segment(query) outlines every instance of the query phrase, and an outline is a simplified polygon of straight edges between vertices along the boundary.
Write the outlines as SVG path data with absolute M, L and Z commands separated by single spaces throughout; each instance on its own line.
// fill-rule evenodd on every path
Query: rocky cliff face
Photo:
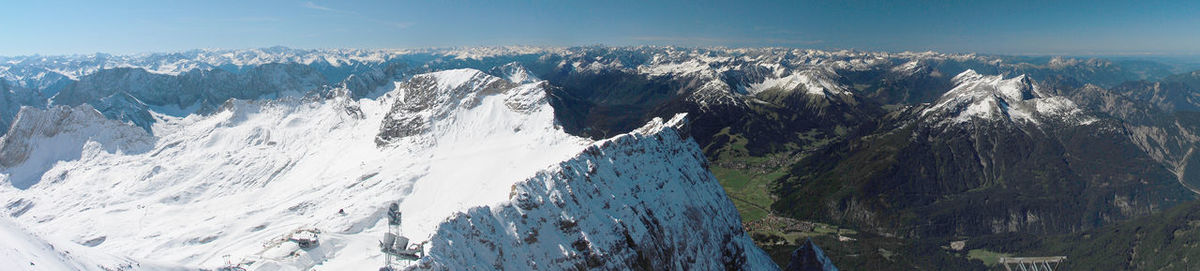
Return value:
M 500 78 L 486 74 L 477 70 L 461 69 L 438 72 L 416 76 L 402 83 L 397 85 L 397 100 L 385 117 L 376 140 L 377 144 L 382 145 L 406 137 L 426 132 L 437 122 L 447 119 L 456 110 L 468 110 L 479 105 L 480 99 L 487 95 L 502 94 L 513 99 L 520 99 L 513 96 L 526 94 L 513 83 Z M 506 103 L 516 111 L 525 103 Z M 542 97 L 541 89 L 532 86 L 535 97 Z M 535 106 L 541 104 L 536 100 L 531 100 L 528 106 Z
M 741 226 L 741 219 L 715 178 L 705 168 L 706 162 L 698 146 L 678 129 L 686 120 L 680 115 L 665 122 L 657 119 L 632 133 L 597 142 L 575 157 L 540 172 L 534 177 L 514 185 L 508 202 L 495 206 L 474 208 L 449 218 L 432 237 L 429 260 L 421 268 L 454 270 L 474 268 L 517 269 L 625 269 L 648 270 L 722 269 L 755 270 L 777 269 L 765 253 L 755 246 Z

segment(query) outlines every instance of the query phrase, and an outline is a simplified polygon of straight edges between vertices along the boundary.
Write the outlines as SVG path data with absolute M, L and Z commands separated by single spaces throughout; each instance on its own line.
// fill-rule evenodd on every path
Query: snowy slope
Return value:
M 590 142 L 564 133 L 555 123 L 553 108 L 546 102 L 545 81 L 518 84 L 474 70 L 450 70 L 415 76 L 378 99 L 353 100 L 342 94 L 328 99 L 292 98 L 252 101 L 230 100 L 211 115 L 174 116 L 155 113 L 151 134 L 129 123 L 108 120 L 86 106 L 26 110 L 0 142 L 0 150 L 14 150 L 0 167 L 0 210 L 25 227 L 53 233 L 56 237 L 141 261 L 177 263 L 187 267 L 218 268 L 230 261 L 255 270 L 338 270 L 379 268 L 383 259 L 376 242 L 386 229 L 382 210 L 391 202 L 399 202 L 404 215 L 403 234 L 417 241 L 431 239 L 449 216 L 478 207 L 507 203 L 514 185 L 584 150 Z M 391 131 L 385 119 L 411 119 L 422 128 L 381 142 L 376 138 Z M 321 246 L 303 250 L 285 237 L 300 230 L 319 231 Z M 726 198 L 721 214 L 727 222 L 739 220 Z M 723 192 L 707 172 L 709 193 Z M 622 199 L 636 205 L 640 199 Z M 681 162 L 704 160 L 696 157 Z
M 561 270 L 578 268 L 612 270 L 644 269 L 701 270 L 735 269 L 762 270 L 778 269 L 764 252 L 757 248 L 742 228 L 738 213 L 712 174 L 705 169 L 705 160 L 697 144 L 676 129 L 686 121 L 681 114 L 666 122 L 656 119 L 637 131 L 595 143 L 573 158 L 541 171 L 532 178 L 515 184 L 509 193 L 509 200 L 501 205 L 478 207 L 455 215 L 439 226 L 431 241 L 430 258 L 420 267 L 445 270 L 490 269 L 515 270 Z
M 60 241 L 50 242 L 10 221 L 8 217 L 0 217 L 0 270 L 138 270 L 143 268 L 166 269 L 172 269 L 165 266 L 148 265 L 144 266 L 134 261 L 106 254 L 102 252 L 73 243 Z
M 99 122 L 73 122 L 82 138 L 93 138 L 77 156 L 64 156 L 50 167 L 39 181 L 24 190 L 5 185 L 0 192 L 7 201 L 25 200 L 30 207 L 16 219 L 81 243 L 103 239 L 95 247 L 141 259 L 158 260 L 212 268 L 224 262 L 223 256 L 302 268 L 319 263 L 341 249 L 314 252 L 305 259 L 269 256 L 272 240 L 299 228 L 319 228 L 333 239 L 326 243 L 333 248 L 351 243 L 352 237 L 379 222 L 379 210 L 390 202 L 404 199 L 414 188 L 420 190 L 428 184 L 451 183 L 469 201 L 503 197 L 509 184 L 498 184 L 490 178 L 515 182 L 556 161 L 562 161 L 587 143 L 555 128 L 551 108 L 543 103 L 520 112 L 511 110 L 505 95 L 478 95 L 474 107 L 454 107 L 423 136 L 441 144 L 431 145 L 426 142 L 408 142 L 380 148 L 373 140 L 392 101 L 402 100 L 403 88 L 379 100 L 348 101 L 345 97 L 315 102 L 293 99 L 253 102 L 237 101 L 226 104 L 223 110 L 210 116 L 192 115 L 182 119 L 159 115 L 165 121 L 154 125 L 155 145 L 140 153 L 109 152 L 93 143 L 117 130 Z M 450 71 L 431 74 L 445 89 L 460 87 L 457 75 L 479 71 Z M 406 217 L 413 220 L 439 220 L 449 213 L 429 213 L 413 210 Z M 406 224 L 406 233 L 432 232 L 435 222 Z M 477 202 L 448 202 L 440 205 L 448 209 L 483 204 Z M 28 152 L 43 153 L 57 145 L 35 143 Z M 372 232 L 361 245 L 373 247 L 378 232 Z M 515 93 L 525 93 L 537 83 L 513 87 Z M 461 180 L 483 181 L 496 187 L 455 182 Z M 14 132 L 9 141 L 31 141 Z M 13 183 L 15 175 L 6 174 L 5 181 Z M 19 169 L 26 164 L 20 163 L 6 168 Z

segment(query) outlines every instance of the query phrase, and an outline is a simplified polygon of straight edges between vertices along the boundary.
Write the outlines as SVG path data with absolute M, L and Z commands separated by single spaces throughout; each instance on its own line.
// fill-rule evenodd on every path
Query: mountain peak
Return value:
M 953 77 L 955 87 L 947 92 L 932 105 L 920 113 L 924 117 L 932 117 L 927 119 L 941 124 L 960 123 L 976 120 L 998 120 L 1038 124 L 1042 121 L 1051 119 L 1074 120 L 1080 124 L 1090 123 L 1095 119 L 1083 115 L 1075 103 L 1063 97 L 1050 95 L 1041 91 L 1039 85 L 1025 75 L 1021 75 L 1007 79 L 1002 75 L 982 75 L 973 70 L 967 70 Z
M 477 69 L 455 69 L 453 70 L 447 70 L 429 73 L 417 76 L 431 78 L 437 83 L 439 88 L 446 89 L 456 89 L 464 87 L 468 87 L 481 84 L 485 85 L 500 79 L 494 76 L 488 75 Z M 471 85 L 466 85 L 470 83 Z
M 762 92 L 775 90 L 780 91 L 792 91 L 803 92 L 812 95 L 825 96 L 850 94 L 849 90 L 844 86 L 837 82 L 837 74 L 831 70 L 825 69 L 806 69 L 784 77 L 774 78 L 768 78 L 759 83 L 751 84 L 747 89 L 749 94 L 757 94 Z
M 540 81 L 540 79 L 530 73 L 524 66 L 517 62 L 512 62 L 492 69 L 492 74 L 501 77 L 510 82 L 519 84 L 530 83 Z
M 1034 94 L 1035 87 L 1032 81 L 1024 74 L 1011 78 L 1005 79 L 1003 75 L 982 75 L 973 70 L 969 69 L 956 76 L 952 79 L 956 86 L 947 95 L 956 91 L 963 92 L 984 92 L 1001 95 L 1005 99 L 1009 101 L 1019 101 L 1032 99 L 1039 95 Z
M 485 100 L 496 95 L 503 100 L 499 102 L 509 111 L 519 114 L 527 114 L 550 107 L 545 97 L 544 85 L 540 83 L 515 84 L 475 69 L 456 69 L 416 75 L 404 82 L 398 83 L 396 89 L 390 94 L 397 99 L 385 117 L 376 140 L 377 145 L 382 146 L 399 139 L 432 131 L 439 122 L 452 119 L 451 115 L 465 112 L 485 104 Z

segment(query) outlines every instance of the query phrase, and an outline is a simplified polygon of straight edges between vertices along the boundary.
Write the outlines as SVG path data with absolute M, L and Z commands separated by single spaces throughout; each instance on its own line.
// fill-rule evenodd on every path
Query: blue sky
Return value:
M 280 45 L 299 48 L 394 48 L 509 45 L 565 46 L 580 45 L 662 45 L 750 47 L 773 46 L 830 49 L 966 52 L 1045 55 L 1200 55 L 1200 1 L 701 1 L 248 1 L 116 1 L 2 1 L 0 10 L 0 55 L 163 52 L 200 48 L 248 48 Z

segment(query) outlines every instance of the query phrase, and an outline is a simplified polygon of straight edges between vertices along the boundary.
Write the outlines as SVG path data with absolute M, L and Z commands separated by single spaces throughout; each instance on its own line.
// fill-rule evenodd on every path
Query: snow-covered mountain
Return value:
M 576 268 L 612 270 L 631 269 L 769 270 L 778 268 L 747 236 L 730 199 L 726 197 L 716 179 L 704 167 L 706 161 L 698 146 L 679 130 L 686 121 L 681 114 L 666 122 L 656 119 L 634 132 L 594 143 L 577 156 L 539 173 L 530 179 L 514 184 L 508 201 L 501 205 L 479 207 L 457 214 L 439 226 L 431 241 L 430 261 L 422 264 L 423 268 L 458 270 L 478 268 L 563 270 Z
M 0 172 L 7 175 L 5 179 L 17 189 L 26 189 L 42 180 L 45 172 L 61 161 L 79 160 L 86 150 L 122 154 L 147 152 L 156 140 L 141 130 L 115 120 L 108 119 L 89 105 L 85 104 L 75 107 L 57 106 L 46 109 L 24 108 L 18 115 L 8 134 L 0 139 Z
M 0 124 L 10 121 L 19 106 L 44 107 L 49 104 L 77 105 L 89 102 L 107 116 L 123 117 L 147 129 L 153 120 L 143 118 L 145 110 L 99 106 L 103 99 L 132 100 L 118 104 L 143 104 L 178 117 L 195 110 L 209 110 L 230 98 L 247 99 L 269 98 L 281 95 L 327 95 L 334 89 L 347 89 L 353 98 L 375 97 L 395 83 L 416 74 L 459 68 L 474 68 L 521 84 L 541 78 L 566 89 L 560 98 L 568 99 L 585 94 L 573 91 L 575 84 L 603 89 L 631 100 L 655 104 L 679 97 L 707 108 L 753 102 L 753 93 L 774 88 L 815 93 L 850 94 L 888 104 L 899 102 L 932 102 L 944 90 L 922 86 L 949 84 L 950 76 L 971 68 L 983 74 L 1028 74 L 1036 79 L 1052 78 L 1058 73 L 1080 74 L 1082 81 L 1098 80 L 1145 79 L 1112 63 L 1095 60 L 1060 59 L 1037 65 L 1010 58 L 969 54 L 860 52 L 775 48 L 721 48 L 629 47 L 623 48 L 601 47 L 550 48 L 516 47 L 420 49 L 295 49 L 276 47 L 242 50 L 206 50 L 128 55 L 93 54 L 89 55 L 0 57 L 0 79 L 17 89 L 17 103 L 1 105 Z M 634 111 L 641 123 L 649 119 L 651 112 Z M 625 93 L 620 89 L 636 86 L 648 93 Z M 628 124 L 613 128 L 623 133 L 637 126 Z M 572 128 L 578 120 L 564 117 L 565 127 Z
M 749 94 L 755 94 L 774 89 L 788 91 L 798 91 L 812 95 L 822 96 L 837 95 L 846 95 L 850 94 L 846 87 L 835 82 L 836 74 L 827 70 L 805 70 L 780 78 L 767 78 L 763 82 L 752 84 L 746 88 Z
M 179 263 L 186 267 L 214 268 L 228 260 L 259 269 L 338 269 L 379 267 L 383 258 L 376 247 L 385 205 L 398 201 L 406 217 L 402 235 L 429 242 L 430 257 L 420 267 L 457 269 L 473 259 L 489 259 L 486 266 L 594 266 L 598 255 L 673 267 L 681 259 L 652 256 L 673 248 L 697 268 L 728 264 L 760 268 L 758 250 L 742 246 L 692 246 L 718 237 L 743 243 L 732 209 L 706 173 L 708 161 L 725 171 L 770 177 L 758 207 L 774 216 L 826 221 L 865 232 L 914 240 L 1012 232 L 1067 232 L 1152 213 L 1194 196 L 1179 186 L 1200 187 L 1193 150 L 1200 146 L 1200 122 L 1187 111 L 1197 109 L 1194 73 L 1168 77 L 1151 64 L 1123 65 L 1120 61 L 907 52 L 900 53 L 769 48 L 591 47 L 562 48 L 318 49 L 199 50 L 151 54 L 0 57 L 0 205 L 25 232 L 91 246 L 123 257 Z M 295 232 L 320 232 L 321 247 L 305 250 L 281 239 Z M 639 128 L 657 118 L 668 119 L 683 112 L 693 124 L 682 128 Z M 704 231 L 677 231 L 694 207 L 703 205 Z M 567 194 L 579 199 L 524 210 L 524 198 L 553 200 Z M 1035 201 L 969 200 L 1014 195 L 1036 195 Z M 653 200 L 681 195 L 696 201 L 670 202 Z M 630 208 L 601 211 L 603 205 L 628 204 Z M 672 140 L 671 133 L 687 134 L 695 140 Z M 583 164 L 598 171 L 575 176 Z M 643 190 L 641 183 L 662 185 L 665 189 Z M 532 221 L 515 215 L 576 223 Z M 859 259 L 830 254 L 835 261 Z M 536 230 L 538 242 L 526 240 Z M 629 267 L 606 262 L 601 267 Z
M 1001 75 L 987 76 L 979 74 L 973 70 L 968 70 L 954 77 L 955 87 L 947 92 L 934 104 L 920 113 L 927 121 L 938 122 L 939 126 L 967 122 L 972 120 L 1018 122 L 1024 124 L 1039 124 L 1046 121 L 1053 121 L 1057 123 L 1079 125 L 1094 122 L 1096 118 L 1087 115 L 1072 101 L 1064 97 L 1051 95 L 1024 75 L 1006 79 Z
M 437 232 L 483 230 L 485 226 L 453 223 L 463 214 L 486 208 L 504 209 L 518 194 L 559 198 L 567 191 L 517 193 L 516 188 L 584 179 L 620 188 L 577 193 L 619 206 L 633 206 L 617 217 L 579 213 L 594 206 L 573 205 L 575 212 L 549 208 L 538 217 L 569 215 L 577 224 L 609 227 L 584 229 L 591 240 L 625 240 L 621 232 L 611 231 L 613 222 L 628 226 L 634 237 L 653 232 L 662 242 L 606 243 L 609 250 L 636 244 L 676 253 L 721 257 L 712 263 L 736 263 L 747 266 L 773 266 L 740 228 L 740 217 L 706 168 L 695 144 L 672 129 L 658 128 L 600 143 L 569 135 L 559 127 L 547 99 L 546 82 L 510 82 L 476 70 L 458 69 L 413 76 L 377 99 L 352 99 L 344 90 L 325 100 L 288 96 L 272 99 L 227 101 L 211 114 L 168 115 L 149 109 L 155 121 L 148 132 L 132 124 L 110 120 L 87 104 L 74 107 L 25 108 L 0 143 L 4 158 L 1 193 L 8 215 L 38 234 L 48 234 L 131 259 L 176 263 L 183 267 L 217 268 L 229 261 L 260 270 L 379 268 L 384 258 L 376 243 L 387 229 L 383 211 L 389 203 L 398 202 L 404 215 L 402 234 L 416 240 L 433 240 L 427 249 L 436 264 L 438 255 L 462 255 L 475 248 L 452 245 L 479 241 Z M 607 163 L 602 173 L 583 173 L 569 179 L 547 179 L 548 174 L 588 160 Z M 319 232 L 320 246 L 306 250 L 285 239 L 297 231 Z M 705 201 L 664 201 L 628 190 L 631 185 L 665 196 L 705 195 Z M 674 220 L 689 214 L 720 218 L 701 227 Z M 529 250 L 569 258 L 582 252 Z M 608 151 L 608 146 L 621 142 L 626 146 Z M 641 164 L 613 162 L 627 160 L 649 162 Z M 546 245 L 555 241 L 546 229 Z M 606 175 L 620 170 L 622 178 Z M 389 125 L 399 119 L 408 125 Z

